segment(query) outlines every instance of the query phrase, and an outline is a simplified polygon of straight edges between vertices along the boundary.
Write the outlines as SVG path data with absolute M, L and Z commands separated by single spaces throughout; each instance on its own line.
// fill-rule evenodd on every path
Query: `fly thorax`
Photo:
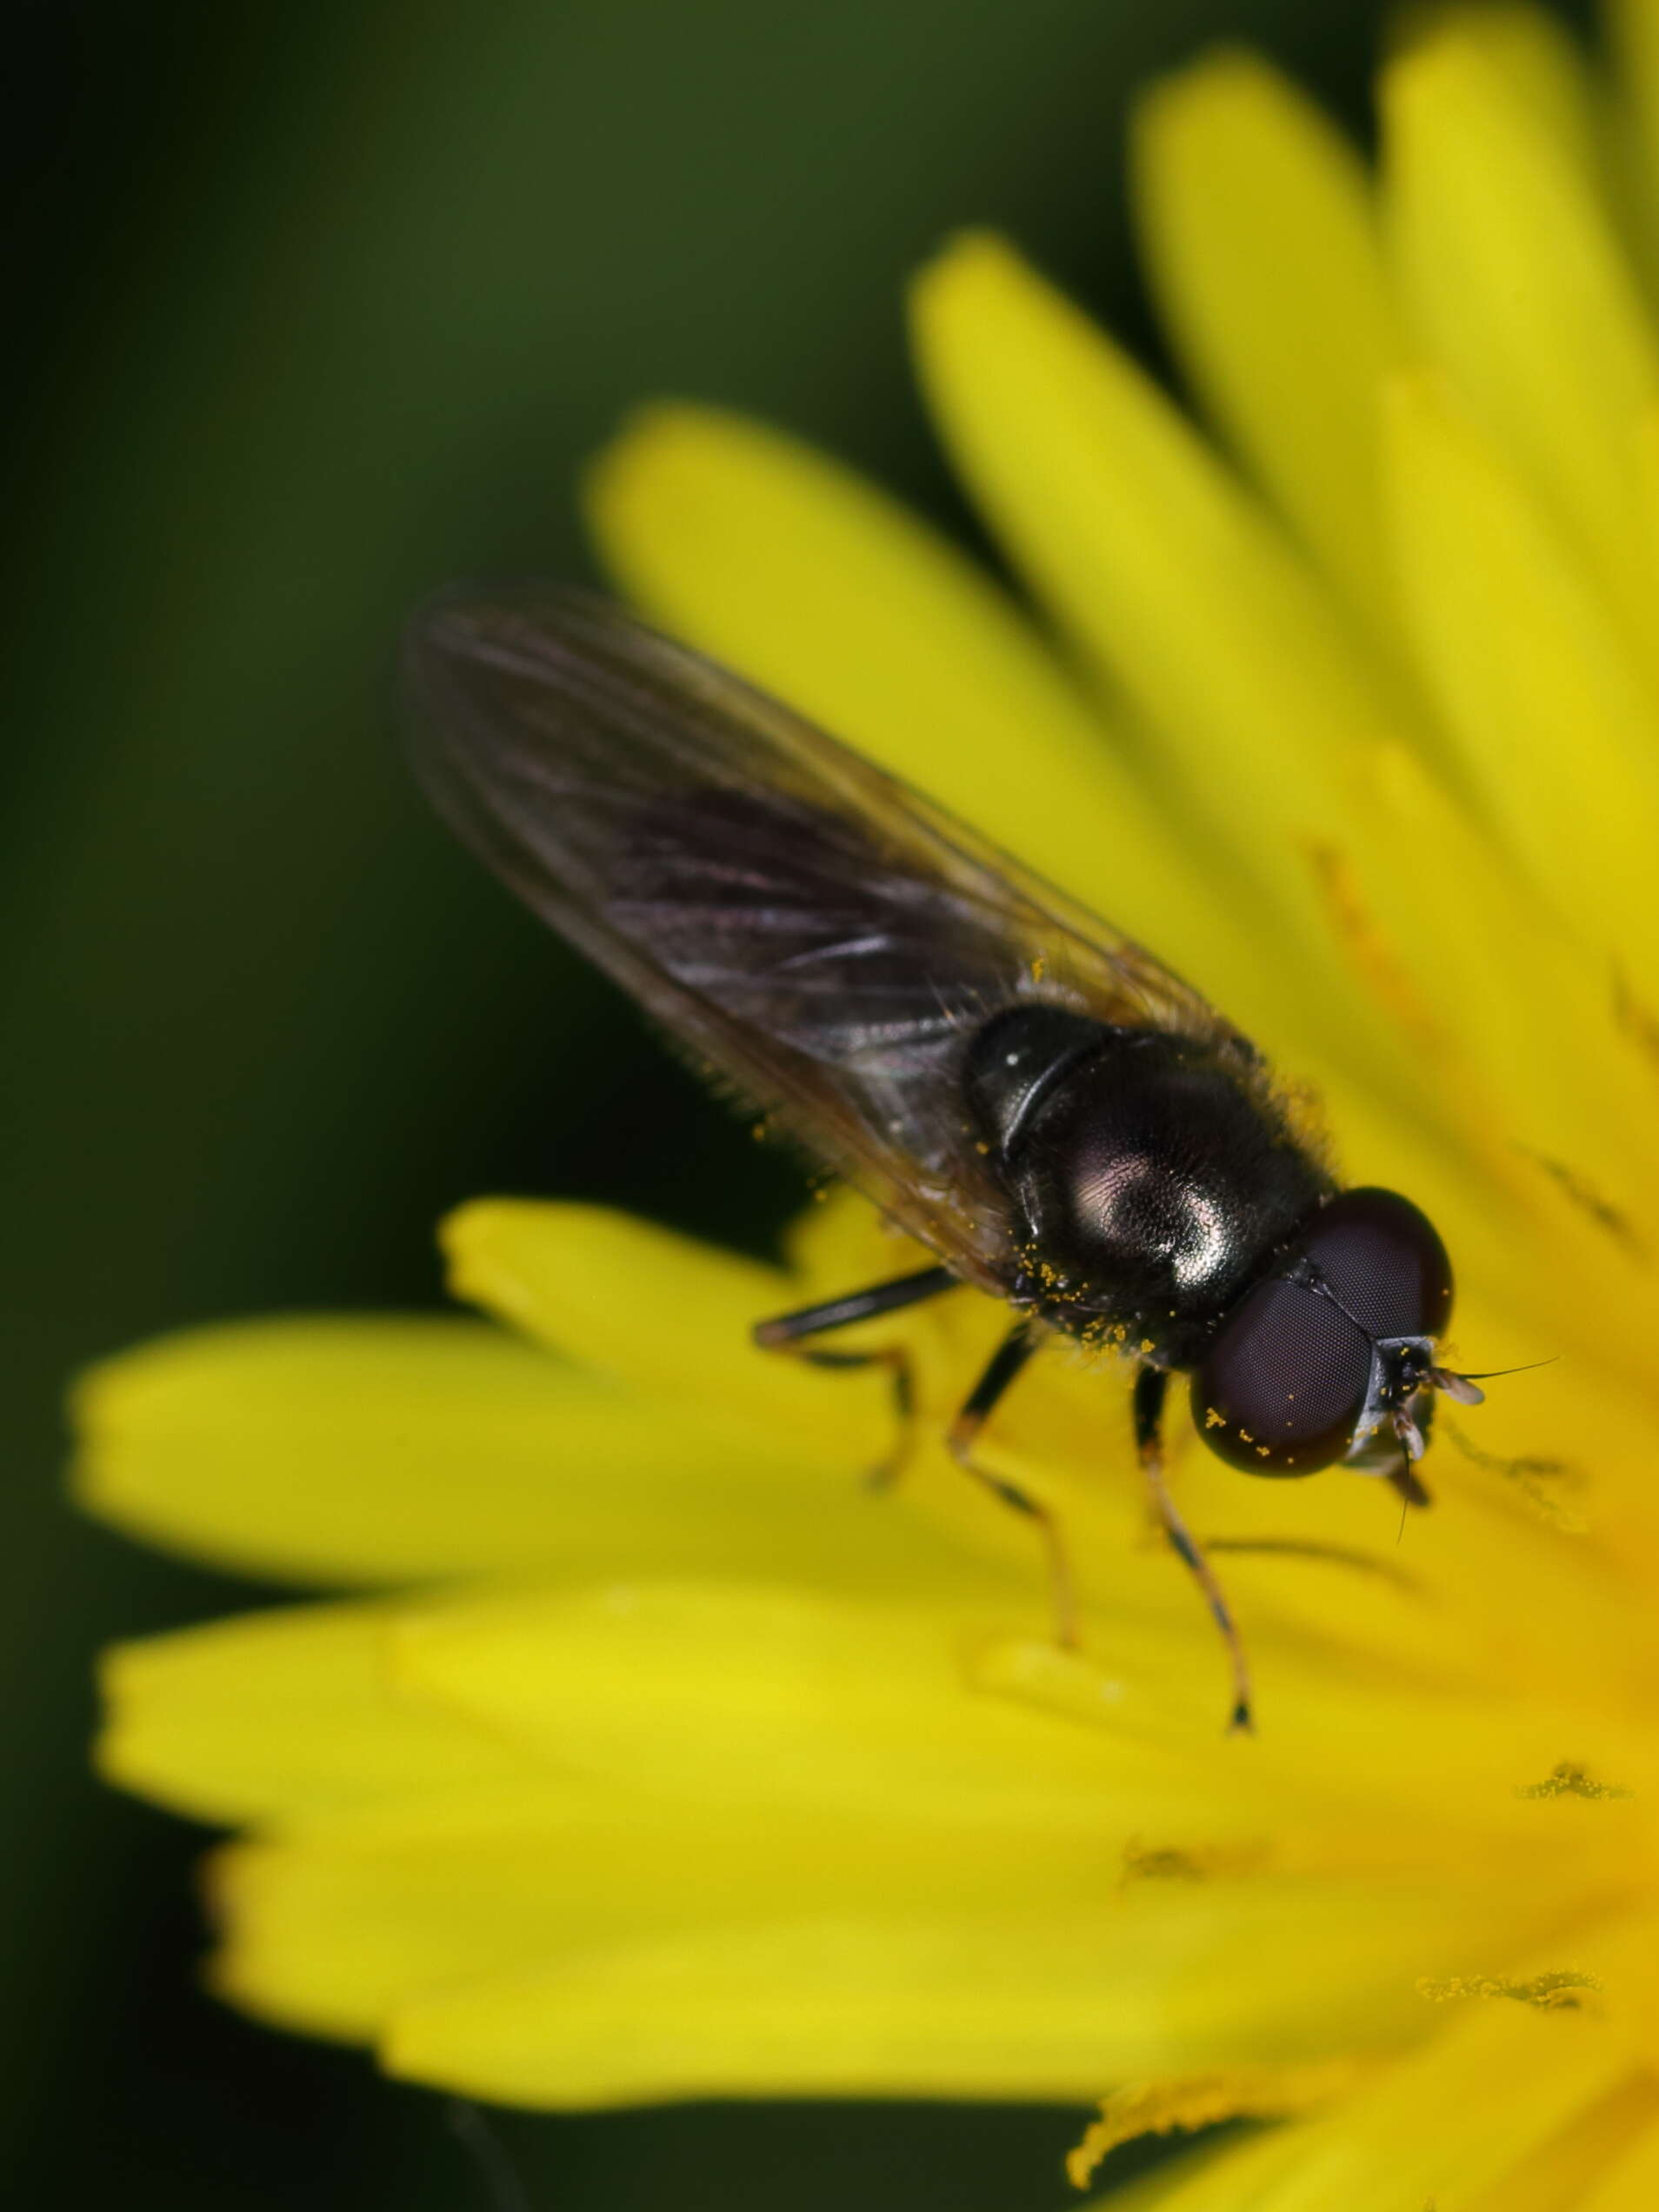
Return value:
M 1059 1289 L 1057 1320 L 1080 1329 L 1103 1316 L 1129 1323 L 1170 1363 L 1182 1365 L 1270 1249 L 1296 1231 L 1327 1189 L 1319 1171 L 1215 1048 L 1162 1032 L 1105 1027 L 1056 1009 L 1032 1008 L 999 1016 L 975 1038 L 966 1069 L 967 1096 L 1019 1213 L 1023 1245 L 1036 1270 Z

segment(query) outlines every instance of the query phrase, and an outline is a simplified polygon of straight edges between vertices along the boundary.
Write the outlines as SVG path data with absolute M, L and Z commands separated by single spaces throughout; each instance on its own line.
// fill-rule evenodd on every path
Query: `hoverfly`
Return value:
M 1231 1657 L 1233 1727 L 1250 1725 L 1249 1679 L 1239 1636 L 1213 1572 L 1164 1485 L 1160 1430 L 1170 1376 L 1186 1373 L 1195 1426 L 1211 1450 L 1249 1474 L 1301 1476 L 1336 1462 L 1388 1476 L 1408 1503 L 1428 1502 L 1417 1472 L 1436 1390 L 1476 1403 L 1482 1392 L 1436 1358 L 1454 1295 L 1446 1248 L 1421 1210 L 1389 1190 L 1340 1188 L 1249 1043 L 1162 963 L 900 783 L 741 679 L 598 599 L 545 584 L 441 596 L 410 625 L 405 667 L 416 770 L 443 815 L 502 880 L 726 1080 L 936 1256 L 936 1264 L 758 1324 L 756 1342 L 839 1365 L 886 1358 L 907 1419 L 909 1381 L 902 1356 L 816 1351 L 824 1335 L 968 1285 L 1007 1302 L 1015 1317 L 948 1432 L 955 1457 L 1046 1535 L 1061 1639 L 1075 1641 L 1075 1612 L 1059 1532 L 1042 1502 L 973 1457 L 981 1428 L 1047 1336 L 1119 1347 L 1133 1360 L 1132 1413 L 1138 1456 L 1164 1530 L 1209 1602 Z

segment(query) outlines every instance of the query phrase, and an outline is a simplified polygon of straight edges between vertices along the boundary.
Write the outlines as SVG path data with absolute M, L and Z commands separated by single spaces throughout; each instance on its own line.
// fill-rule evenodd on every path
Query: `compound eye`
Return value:
M 1255 1286 L 1225 1319 L 1192 1378 L 1190 1398 L 1194 1424 L 1213 1451 L 1234 1466 L 1255 1474 L 1297 1476 L 1313 1473 L 1343 1457 L 1351 1446 L 1368 1400 L 1372 1363 L 1371 1343 L 1329 1300 L 1293 1282 L 1275 1278 Z
M 1297 1249 L 1316 1266 L 1336 1297 L 1363 1329 L 1376 1339 L 1439 1336 L 1449 1322 L 1454 1294 L 1450 1262 L 1438 1233 L 1420 1209 L 1398 1194 L 1379 1188 L 1363 1188 L 1339 1194 L 1321 1210 Z

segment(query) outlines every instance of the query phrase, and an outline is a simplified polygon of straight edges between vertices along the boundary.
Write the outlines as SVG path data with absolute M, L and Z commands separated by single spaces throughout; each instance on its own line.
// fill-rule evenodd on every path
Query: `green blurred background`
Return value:
M 365 2060 L 254 2029 L 196 1993 L 195 1830 L 102 1792 L 85 1773 L 90 1657 L 103 1642 L 268 1596 L 144 1555 L 75 1519 L 58 1502 L 62 1378 L 97 1353 L 183 1321 L 284 1308 L 435 1303 L 430 1222 L 464 1194 L 496 1188 L 602 1196 L 737 1242 L 764 1243 L 794 1198 L 793 1173 L 726 1123 L 621 1005 L 449 847 L 406 787 L 388 724 L 389 659 L 402 611 L 454 573 L 587 568 L 570 494 L 576 467 L 636 397 L 676 392 L 752 408 L 843 451 L 966 532 L 908 384 L 896 304 L 904 273 L 955 225 L 999 223 L 1139 343 L 1150 345 L 1122 207 L 1122 115 L 1130 86 L 1216 37 L 1257 39 L 1360 123 L 1380 9 L 1333 0 L 507 0 L 467 9 L 437 0 L 38 0 L 14 13 L 6 157 L 13 448 L 3 821 L 4 1236 L 13 1285 L 4 1323 L 3 1752 L 1 2169 L 17 2201 L 197 2208 L 489 2207 L 490 2189 L 439 2100 L 382 2083 Z M 563 2120 L 507 2115 L 497 2129 L 535 2208 L 721 2205 L 1043 2207 L 1067 2201 L 1058 2162 L 1076 2119 L 1053 2112 L 717 2108 Z

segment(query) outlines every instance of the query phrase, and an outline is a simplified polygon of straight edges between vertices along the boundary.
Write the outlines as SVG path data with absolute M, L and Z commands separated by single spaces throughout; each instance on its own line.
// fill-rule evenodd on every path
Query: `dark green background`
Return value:
M 3 1795 L 0 2173 L 22 2201 L 197 2209 L 487 2206 L 490 2192 L 435 2099 L 383 2085 L 365 2061 L 255 2030 L 195 1994 L 194 1831 L 99 1791 L 84 1775 L 89 1656 L 104 1640 L 247 1602 L 248 1590 L 142 1556 L 59 1506 L 57 1392 L 77 1363 L 177 1322 L 276 1308 L 432 1302 L 431 1219 L 463 1194 L 498 1187 L 606 1196 L 735 1239 L 763 1240 L 792 1197 L 791 1173 L 724 1123 L 619 1004 L 448 848 L 405 787 L 387 724 L 388 662 L 401 610 L 452 573 L 585 567 L 570 490 L 576 465 L 636 397 L 666 390 L 750 407 L 837 447 L 964 529 L 907 383 L 897 308 L 904 273 L 955 225 L 1000 223 L 1116 322 L 1145 341 L 1122 210 L 1121 124 L 1127 88 L 1216 35 L 1255 37 L 1358 117 L 1378 10 L 1324 0 L 550 0 L 38 4 L 14 16 L 10 214 L 13 469 L 3 785 L 4 1314 Z M 678 2204 L 1035 2209 L 1061 2203 L 1070 2114 L 776 2108 L 499 2123 L 531 2204 L 567 2212 Z

